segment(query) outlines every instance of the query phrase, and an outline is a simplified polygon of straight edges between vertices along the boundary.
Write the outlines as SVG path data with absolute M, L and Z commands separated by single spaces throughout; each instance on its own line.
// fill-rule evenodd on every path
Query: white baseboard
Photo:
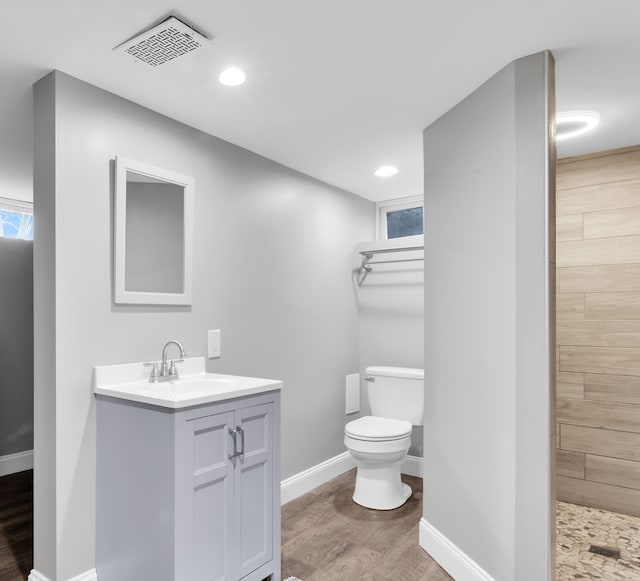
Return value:
M 326 482 L 340 475 L 356 466 L 356 462 L 348 451 L 344 452 L 319 464 L 286 479 L 281 482 L 281 503 L 284 504 L 308 492 Z
M 401 472 L 404 474 L 421 478 L 423 477 L 423 458 L 408 455 L 405 459 L 402 467 Z
M 419 528 L 419 545 L 443 568 L 457 581 L 495 581 L 492 577 L 456 545 L 422 517 Z
M 92 569 L 87 571 L 68 580 L 69 581 L 97 581 L 98 578 L 96 569 Z M 27 581 L 49 581 L 49 579 L 34 569 L 32 569 Z
M 3 456 L 0 456 L 0 477 L 19 472 L 31 469 L 33 468 L 33 450 L 30 450 Z
M 281 504 L 284 504 L 306 493 L 351 469 L 356 467 L 356 462 L 349 452 L 345 452 L 328 460 L 286 479 L 281 482 Z M 423 459 L 415 456 L 407 456 L 402 467 L 402 473 L 422 478 L 423 472 Z

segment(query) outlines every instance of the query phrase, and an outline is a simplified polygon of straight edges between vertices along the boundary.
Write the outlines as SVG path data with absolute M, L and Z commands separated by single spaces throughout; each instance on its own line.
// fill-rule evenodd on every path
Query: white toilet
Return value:
M 369 402 L 372 414 L 350 422 L 345 426 L 344 444 L 358 463 L 353 500 L 364 507 L 380 510 L 390 510 L 403 505 L 412 494 L 411 488 L 400 480 L 401 467 L 410 445 L 412 425 L 422 425 L 424 409 L 424 369 L 372 366 L 366 368 Z

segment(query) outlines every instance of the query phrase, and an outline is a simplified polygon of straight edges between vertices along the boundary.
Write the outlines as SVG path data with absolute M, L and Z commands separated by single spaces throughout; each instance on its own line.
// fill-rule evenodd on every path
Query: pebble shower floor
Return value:
M 600 579 L 604 581 L 633 580 L 640 580 L 640 518 L 564 502 L 557 502 L 557 530 L 556 577 L 557 581 Z M 620 558 L 603 556 L 590 551 L 590 547 L 612 549 L 620 552 Z

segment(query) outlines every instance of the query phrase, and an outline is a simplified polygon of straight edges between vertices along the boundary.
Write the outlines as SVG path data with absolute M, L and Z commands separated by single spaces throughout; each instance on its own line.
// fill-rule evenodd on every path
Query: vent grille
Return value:
M 161 65 L 206 46 L 209 42 L 207 38 L 176 18 L 170 16 L 168 19 L 118 46 L 114 50 L 127 54 L 142 62 L 154 67 Z

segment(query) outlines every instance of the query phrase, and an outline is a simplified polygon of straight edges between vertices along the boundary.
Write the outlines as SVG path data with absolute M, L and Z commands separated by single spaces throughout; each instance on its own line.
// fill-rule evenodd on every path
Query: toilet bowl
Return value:
M 373 366 L 366 368 L 369 398 L 372 414 L 350 422 L 345 427 L 344 443 L 347 449 L 357 462 L 358 466 L 353 497 L 354 502 L 365 507 L 378 510 L 390 510 L 402 506 L 412 494 L 411 488 L 401 481 L 401 468 L 411 443 L 412 425 L 422 425 L 423 409 L 423 369 Z
M 345 428 L 344 445 L 358 463 L 356 482 L 352 499 L 357 503 L 368 508 L 380 510 L 390 510 L 403 505 L 412 494 L 411 488 L 406 484 L 401 482 L 401 467 L 411 443 L 410 437 L 413 425 L 405 421 L 369 416 L 350 422 Z

